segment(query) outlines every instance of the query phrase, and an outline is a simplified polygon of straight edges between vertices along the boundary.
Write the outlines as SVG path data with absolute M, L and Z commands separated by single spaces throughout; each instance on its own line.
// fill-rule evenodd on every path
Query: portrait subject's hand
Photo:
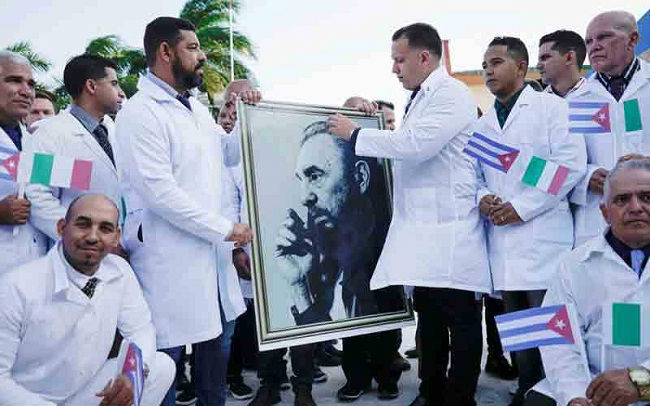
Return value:
M 351 137 L 352 132 L 359 126 L 349 118 L 338 113 L 334 115 L 329 117 L 327 121 L 328 132 L 334 135 L 347 141 L 349 141 Z
M 115 380 L 110 380 L 101 392 L 97 393 L 96 396 L 103 398 L 99 405 L 100 406 L 130 406 L 134 403 L 133 392 L 133 387 L 131 381 L 123 374 L 118 376 Z
M 304 222 L 293 209 L 289 209 L 287 217 L 282 224 L 277 237 L 275 254 L 283 277 L 287 282 L 291 286 L 305 283 L 305 277 L 311 267 L 312 257 L 311 251 L 313 244 Z
M 498 196 L 491 194 L 490 195 L 486 195 L 482 197 L 479 203 L 479 208 L 481 215 L 488 219 L 492 222 L 492 214 L 496 208 L 498 208 L 502 201 Z
M 370 116 L 374 115 L 377 111 L 378 110 L 378 106 L 376 102 L 372 102 L 370 103 L 366 102 L 362 102 L 352 107 L 357 110 L 362 112 L 367 115 Z
M 617 370 L 611 370 L 600 374 L 591 382 L 587 389 L 586 394 L 594 406 L 625 406 L 639 401 L 639 395 L 638 391 L 630 379 L 629 374 L 627 369 L 619 369 Z
M 251 241 L 253 236 L 252 231 L 246 224 L 236 223 L 233 228 L 232 232 L 225 238 L 225 241 L 234 242 L 235 247 L 245 247 Z
M 599 168 L 593 172 L 589 182 L 589 191 L 599 195 L 603 195 L 604 189 L 604 183 L 607 175 L 609 171 L 603 168 Z
M 0 224 L 15 225 L 21 225 L 26 223 L 29 217 L 31 204 L 26 198 L 20 198 L 14 195 L 9 195 L 0 201 Z
M 495 225 L 499 226 L 503 226 L 511 224 L 517 224 L 522 222 L 522 220 L 510 202 L 506 202 L 501 204 L 493 210 L 492 215 L 492 221 Z
M 239 95 L 244 103 L 253 105 L 258 104 L 261 100 L 262 96 L 260 91 L 256 90 L 245 90 L 241 92 L 240 91 Z

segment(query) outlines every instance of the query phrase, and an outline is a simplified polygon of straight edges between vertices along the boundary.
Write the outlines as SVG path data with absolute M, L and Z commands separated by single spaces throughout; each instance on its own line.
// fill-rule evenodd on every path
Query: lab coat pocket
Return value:
M 419 187 L 415 188 L 404 188 L 405 202 L 405 206 L 408 216 L 419 222 L 430 223 L 437 223 L 438 219 L 438 216 L 435 190 L 430 187 Z

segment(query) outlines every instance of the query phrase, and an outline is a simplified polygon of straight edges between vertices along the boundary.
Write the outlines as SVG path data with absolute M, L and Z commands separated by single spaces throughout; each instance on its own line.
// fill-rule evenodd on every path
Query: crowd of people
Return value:
M 486 44 L 482 65 L 486 86 L 495 98 L 493 106 L 481 113 L 466 85 L 450 76 L 441 64 L 442 43 L 436 29 L 420 22 L 399 28 L 390 39 L 394 73 L 410 95 L 399 128 L 391 103 L 351 96 L 344 104 L 368 114 L 383 112 L 386 129 L 363 129 L 343 114 L 335 114 L 322 124 L 331 137 L 350 146 L 357 156 L 392 160 L 393 208 L 385 244 L 372 275 L 371 289 L 408 286 L 418 315 L 417 342 L 419 393 L 410 405 L 473 405 L 481 367 L 483 302 L 489 351 L 486 369 L 505 379 L 519 378 L 511 405 L 624 405 L 650 400 L 650 350 L 646 345 L 605 349 L 604 304 L 612 302 L 650 304 L 650 179 L 650 64 L 634 54 L 640 36 L 634 17 L 623 10 L 594 15 L 583 37 L 574 31 L 560 30 L 540 36 L 538 65 L 542 86 L 537 90 L 526 78 L 530 62 L 525 44 L 516 37 L 497 37 Z M 140 78 L 137 93 L 127 101 L 119 85 L 116 64 L 106 58 L 84 54 L 70 59 L 64 70 L 64 84 L 73 104 L 56 114 L 50 95 L 37 93 L 32 70 L 26 58 L 8 51 L 0 52 L 0 159 L 18 152 L 41 153 L 92 161 L 92 177 L 87 192 L 35 183 L 21 186 L 3 171 L 0 177 L 0 405 L 130 405 L 135 402 L 131 380 L 117 373 L 115 349 L 123 339 L 140 346 L 146 370 L 141 405 L 196 404 L 200 406 L 225 405 L 229 391 L 237 399 L 251 399 L 249 406 L 267 406 L 281 402 L 280 391 L 293 388 L 296 406 L 315 405 L 311 386 L 328 378 L 319 366 L 342 365 L 347 383 L 336 392 L 340 402 L 353 402 L 365 394 L 376 379 L 380 400 L 399 397 L 399 375 L 411 365 L 397 353 L 402 338 L 398 330 L 343 339 L 342 353 L 330 341 L 289 348 L 293 376 L 287 377 L 286 349 L 258 352 L 248 247 L 254 235 L 248 224 L 236 100 L 257 105 L 262 95 L 246 80 L 231 81 L 224 93 L 224 103 L 213 113 L 195 97 L 206 61 L 193 25 L 184 19 L 160 17 L 147 24 L 143 38 L 148 72 Z M 575 308 L 581 345 L 557 345 L 511 352 L 512 366 L 503 354 L 493 316 L 557 303 Z M 242 378 L 243 367 L 257 369 L 261 384 L 255 394 Z M 580 77 L 587 55 L 594 73 Z

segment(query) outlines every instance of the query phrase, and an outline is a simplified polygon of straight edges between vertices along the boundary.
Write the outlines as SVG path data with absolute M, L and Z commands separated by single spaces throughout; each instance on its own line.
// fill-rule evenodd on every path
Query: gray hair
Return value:
M 611 195 L 611 186 L 613 179 L 623 171 L 637 169 L 644 170 L 650 172 L 650 157 L 646 157 L 634 155 L 634 156 L 627 159 L 624 158 L 619 160 L 615 166 L 608 174 L 604 183 L 604 191 L 602 201 L 603 204 L 607 204 L 611 203 L 612 196 Z
M 620 10 L 616 10 L 612 11 L 604 12 L 595 17 L 592 21 L 601 18 L 606 18 L 612 22 L 612 26 L 616 29 L 624 32 L 628 34 L 638 31 L 638 26 L 634 15 L 626 11 Z
M 0 52 L 0 66 L 4 66 L 6 64 L 26 65 L 31 68 L 31 64 L 27 58 L 21 54 L 10 51 L 4 50 Z

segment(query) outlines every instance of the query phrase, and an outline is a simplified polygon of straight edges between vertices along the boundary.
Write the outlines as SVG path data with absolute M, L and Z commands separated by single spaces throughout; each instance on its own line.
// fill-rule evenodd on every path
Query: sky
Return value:
M 574 30 L 583 35 L 590 19 L 597 13 L 615 8 L 629 11 L 639 18 L 650 8 L 648 0 L 588 0 L 524 2 L 493 0 L 488 1 L 406 0 L 241 0 L 242 8 L 234 27 L 249 36 L 255 47 L 258 60 L 249 63 L 265 99 L 269 100 L 337 106 L 342 105 L 347 97 L 357 95 L 372 99 L 378 98 L 393 101 L 399 111 L 403 111 L 406 94 L 391 71 L 390 46 L 392 33 L 402 26 L 415 22 L 426 22 L 436 27 L 442 38 L 449 40 L 452 71 L 479 70 L 485 46 L 496 35 L 519 36 L 527 45 L 533 66 L 537 59 L 537 40 L 541 35 L 561 28 Z M 72 56 L 81 53 L 90 39 L 114 33 L 129 45 L 141 48 L 144 26 L 155 17 L 164 15 L 177 16 L 184 4 L 183 0 L 140 1 L 136 0 L 2 0 L 0 7 L 0 48 L 19 41 L 30 41 L 34 49 L 53 62 L 52 76 L 61 78 L 66 61 Z M 52 78 L 40 76 L 41 81 L 51 82 Z

